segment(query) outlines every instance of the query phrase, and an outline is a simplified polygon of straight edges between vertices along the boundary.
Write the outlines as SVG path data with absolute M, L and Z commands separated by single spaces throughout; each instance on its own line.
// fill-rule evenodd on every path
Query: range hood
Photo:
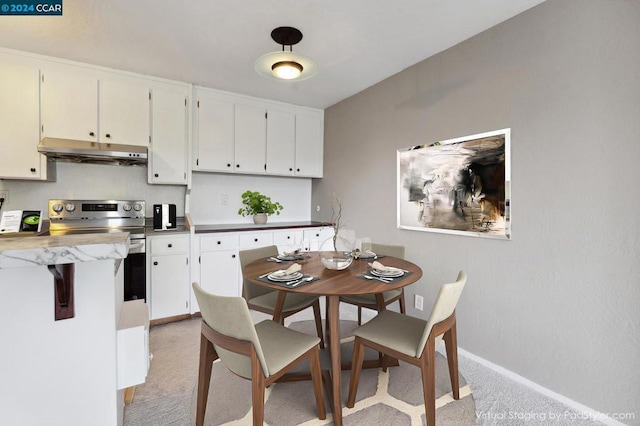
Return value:
M 80 163 L 91 163 L 117 165 L 146 165 L 148 156 L 147 147 L 132 145 L 117 144 L 65 139 L 51 138 L 43 138 L 38 146 L 38 151 L 46 156 L 53 161 L 60 161 Z

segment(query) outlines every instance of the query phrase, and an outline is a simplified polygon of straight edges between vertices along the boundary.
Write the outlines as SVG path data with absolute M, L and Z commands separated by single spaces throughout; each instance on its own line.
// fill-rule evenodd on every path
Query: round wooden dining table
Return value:
M 402 288 L 419 280 L 422 276 L 422 271 L 420 267 L 408 261 L 390 256 L 383 257 L 377 260 L 386 266 L 392 266 L 406 271 L 405 275 L 389 284 L 373 279 L 366 279 L 361 276 L 365 274 L 371 276 L 369 264 L 373 260 L 354 259 L 350 266 L 343 270 L 333 270 L 325 268 L 321 260 L 321 256 L 342 255 L 342 253 L 328 252 L 311 252 L 302 254 L 307 257 L 294 261 L 301 265 L 301 272 L 306 276 L 313 276 L 319 279 L 292 288 L 276 283 L 267 282 L 264 278 L 265 274 L 280 269 L 286 269 L 295 262 L 274 263 L 266 258 L 257 260 L 247 265 L 243 270 L 244 277 L 257 285 L 263 286 L 279 291 L 276 307 L 273 320 L 280 323 L 282 311 L 287 292 L 314 295 L 326 296 L 329 345 L 331 363 L 331 383 L 329 396 L 335 425 L 342 425 L 341 369 L 340 348 L 339 305 L 339 297 L 349 295 L 376 294 L 380 308 L 384 309 L 381 292 Z

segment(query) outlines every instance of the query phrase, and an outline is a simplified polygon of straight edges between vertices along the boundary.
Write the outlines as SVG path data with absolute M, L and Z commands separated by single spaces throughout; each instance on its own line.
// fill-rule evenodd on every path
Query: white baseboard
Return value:
M 487 360 L 469 352 L 461 348 L 458 348 L 458 354 L 468 359 L 484 366 L 500 374 L 513 381 L 523 385 L 533 390 L 559 402 L 583 414 L 590 419 L 596 420 L 610 426 L 625 426 L 625 424 L 613 419 L 605 414 L 584 405 L 540 385 L 509 370 L 493 363 Z M 443 344 L 437 350 L 446 356 Z

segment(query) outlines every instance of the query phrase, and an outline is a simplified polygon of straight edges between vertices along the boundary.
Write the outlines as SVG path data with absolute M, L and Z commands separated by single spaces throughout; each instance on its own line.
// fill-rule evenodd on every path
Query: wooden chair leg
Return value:
M 386 355 L 380 352 L 379 353 L 379 358 L 381 361 L 382 370 L 383 372 L 387 372 L 389 364 L 389 356 Z
M 360 338 L 356 336 L 354 342 L 353 356 L 352 360 L 350 381 L 348 398 L 346 404 L 349 409 L 354 407 L 360 375 L 364 358 L 364 347 L 361 342 Z
M 362 325 L 362 307 L 360 306 L 358 306 L 357 317 L 357 322 L 359 326 Z
M 435 402 L 436 395 L 435 394 L 435 344 L 434 340 L 431 336 L 427 342 L 426 352 L 421 361 L 421 370 L 423 389 L 425 407 L 426 423 L 427 426 L 435 426 L 436 413 Z
M 451 383 L 453 397 L 456 401 L 460 398 L 459 391 L 458 359 L 457 348 L 457 329 L 455 321 L 452 326 L 448 331 L 444 333 L 443 340 L 444 338 L 447 357 L 449 372 Z
M 318 337 L 320 338 L 320 348 L 324 349 L 324 342 L 322 326 L 322 321 L 319 301 L 317 300 L 316 300 L 313 305 L 313 309 L 316 327 Z
M 252 346 L 251 354 L 252 374 L 251 380 L 252 384 L 252 399 L 253 421 L 253 426 L 262 426 L 264 421 L 264 401 L 266 385 L 266 379 L 263 373 L 256 354 Z
M 400 307 L 400 311 L 402 314 L 406 314 L 406 308 L 405 301 L 404 292 L 402 289 L 402 293 L 399 299 L 398 299 Z
M 217 354 L 214 349 L 212 344 L 205 336 L 201 334 L 200 351 L 199 365 L 198 386 L 196 413 L 196 426 L 202 426 L 204 421 L 208 396 L 213 363 L 217 358 Z
M 310 366 L 312 378 L 314 392 L 316 401 L 318 416 L 319 419 L 322 420 L 326 419 L 326 414 L 325 401 L 322 386 L 322 375 L 320 363 L 319 352 L 317 348 L 311 353 L 310 362 Z

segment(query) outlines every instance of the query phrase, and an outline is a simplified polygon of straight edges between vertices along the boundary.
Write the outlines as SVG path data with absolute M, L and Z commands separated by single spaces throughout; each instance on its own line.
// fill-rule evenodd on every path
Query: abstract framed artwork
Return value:
M 397 173 L 398 183 L 397 206 L 397 224 L 400 229 L 415 230 L 504 239 L 511 239 L 510 148 L 510 128 L 401 149 L 397 153 Z

